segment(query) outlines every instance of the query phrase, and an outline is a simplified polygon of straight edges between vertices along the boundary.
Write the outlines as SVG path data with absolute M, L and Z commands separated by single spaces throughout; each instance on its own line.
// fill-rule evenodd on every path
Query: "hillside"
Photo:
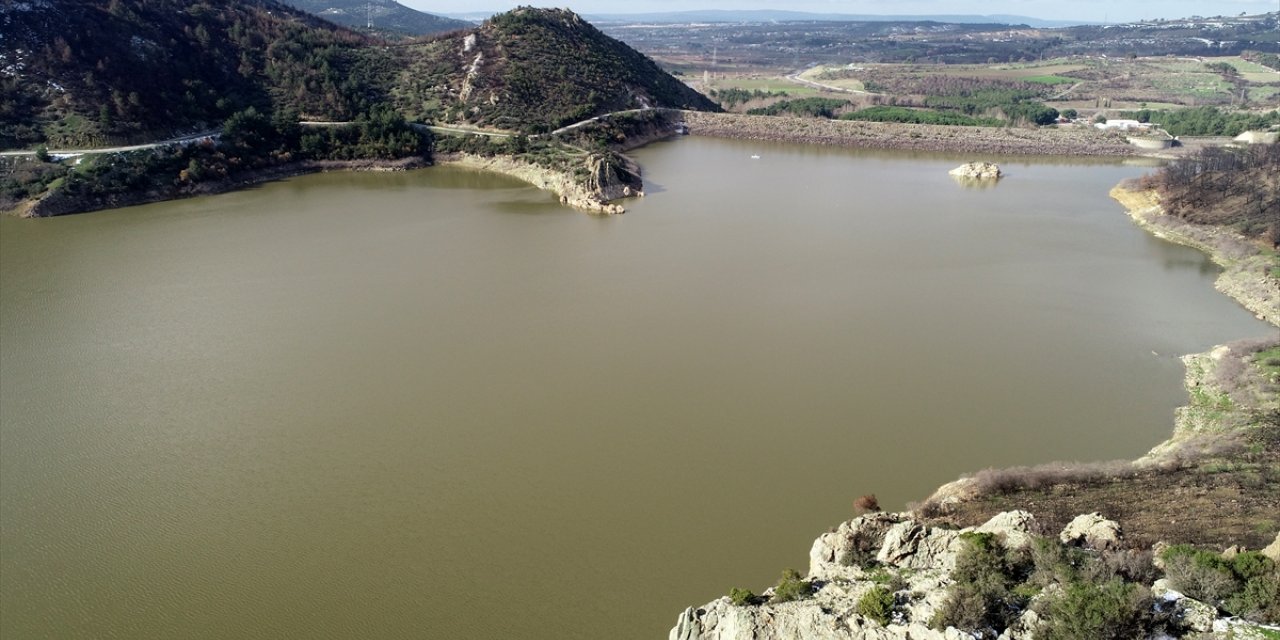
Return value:
M 650 107 L 719 110 L 715 104 L 662 70 L 655 62 L 624 44 L 608 36 L 569 10 L 521 8 L 492 17 L 478 28 L 410 47 L 406 67 L 396 83 L 396 103 L 409 118 L 476 125 L 532 133 L 547 131 L 603 113 Z
M 109 142 L 153 140 L 174 132 L 212 128 L 237 111 L 253 105 L 263 112 L 292 109 L 315 116 L 346 120 L 381 100 L 389 56 L 371 47 L 363 36 L 269 0 L 238 0 L 221 4 L 183 0 L 45 0 L 20 4 L 6 13 L 0 27 L 3 97 L 0 107 L 0 147 L 28 146 L 45 140 L 51 146 L 91 146 Z
M 282 0 L 287 4 L 340 25 L 357 29 L 365 29 L 371 24 L 374 29 L 388 31 L 413 36 L 420 36 L 475 27 L 473 23 L 422 12 L 405 6 L 394 0 Z
M 53 149 L 158 140 L 175 133 L 213 129 L 231 115 L 252 105 L 261 113 L 295 113 L 305 119 L 347 121 L 385 102 L 393 104 L 410 120 L 466 123 L 534 133 L 603 113 L 646 106 L 715 109 L 714 104 L 663 71 L 652 60 L 604 34 L 570 11 L 522 8 L 496 17 L 477 27 L 422 43 L 395 47 L 270 0 L 236 0 L 219 3 L 191 0 L 36 0 L 7 10 L 0 25 L 0 88 L 0 148 L 32 147 L 43 142 Z
M 0 207 L 34 215 L 57 215 L 226 190 L 288 174 L 332 168 L 382 166 L 401 168 L 428 163 L 434 154 L 451 159 L 509 157 L 509 172 L 526 172 L 570 204 L 602 213 L 621 210 L 606 201 L 640 191 L 638 171 L 618 152 L 671 131 L 670 116 L 659 107 L 715 109 L 715 104 L 670 76 L 642 54 L 606 36 L 570 11 L 521 8 L 466 31 L 393 46 L 270 0 L 234 0 L 217 5 L 192 0 L 112 0 L 104 5 L 86 0 L 35 0 L 3 15 L 3 42 L 17 45 L 3 52 L 0 145 L 37 150 L 0 161 Z M 451 136 L 436 141 L 424 124 L 469 125 L 535 134 L 617 111 L 632 111 L 595 126 L 575 128 L 572 142 L 550 138 Z M 155 142 L 190 132 L 183 144 L 149 144 L 128 153 L 93 154 L 69 163 L 47 152 L 131 142 Z

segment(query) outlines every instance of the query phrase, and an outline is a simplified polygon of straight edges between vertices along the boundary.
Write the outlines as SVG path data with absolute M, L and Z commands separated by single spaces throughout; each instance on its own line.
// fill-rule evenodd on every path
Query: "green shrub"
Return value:
M 868 579 L 888 589 L 889 591 L 894 592 L 907 588 L 908 584 L 905 578 L 899 573 L 881 567 L 867 575 Z
M 787 569 L 783 573 L 781 578 L 774 589 L 773 602 L 789 602 L 803 599 L 811 595 L 813 591 L 812 583 L 803 579 L 799 572 L 793 569 Z
M 1093 640 L 1125 640 L 1146 636 L 1153 600 L 1143 587 L 1115 578 L 1102 583 L 1076 582 L 1066 585 L 1064 589 L 1047 598 L 1037 607 L 1045 621 L 1037 631 L 1036 638 L 1046 640 L 1077 640 L 1087 638 Z
M 1219 554 L 1209 551 L 1195 549 L 1189 545 L 1173 545 L 1161 553 L 1165 564 L 1166 575 L 1170 582 L 1171 587 L 1191 597 L 1218 607 L 1244 585 L 1237 577 L 1230 563 Z
M 1280 621 L 1280 574 L 1273 568 L 1270 572 L 1249 579 L 1241 590 L 1227 599 L 1223 608 L 1232 614 L 1251 621 L 1275 623 Z
M 750 109 L 746 112 L 751 115 L 789 115 L 828 118 L 834 118 L 837 110 L 848 105 L 850 101 L 828 98 L 811 97 L 781 101 L 765 107 Z
M 876 586 L 862 596 L 857 605 L 857 613 L 884 626 L 888 625 L 891 620 L 895 602 L 895 597 L 893 592 L 882 586 Z
M 841 115 L 840 119 L 865 121 L 966 126 L 982 126 L 997 127 L 1003 124 L 1001 119 L 969 116 L 961 113 L 891 106 L 875 106 Z
M 1026 590 L 1016 589 L 1029 569 L 1022 560 L 1008 553 L 997 537 L 989 533 L 964 533 L 959 537 L 965 543 L 957 557 L 952 577 L 955 582 L 931 622 L 933 628 L 942 629 L 950 626 L 972 633 L 996 635 L 1015 620 L 1027 602 Z
M 1273 560 L 1257 552 L 1242 552 L 1230 559 L 1211 551 L 1199 550 L 1187 545 L 1175 545 L 1162 552 L 1166 567 L 1166 574 L 1172 587 L 1192 597 L 1214 605 L 1231 614 L 1250 620 L 1264 622 L 1280 622 L 1280 571 Z
M 742 589 L 735 587 L 731 589 L 729 594 L 732 604 L 736 606 L 746 606 L 759 604 L 761 599 L 749 589 Z

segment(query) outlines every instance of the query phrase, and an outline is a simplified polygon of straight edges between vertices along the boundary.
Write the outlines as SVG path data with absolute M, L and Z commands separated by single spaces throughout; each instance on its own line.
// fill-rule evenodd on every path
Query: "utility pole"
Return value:
M 372 29 L 372 5 L 371 1 L 366 3 L 367 19 L 367 29 Z

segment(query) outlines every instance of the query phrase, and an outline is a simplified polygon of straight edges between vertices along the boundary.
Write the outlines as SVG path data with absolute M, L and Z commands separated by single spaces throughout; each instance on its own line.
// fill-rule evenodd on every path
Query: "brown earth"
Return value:
M 828 119 L 696 112 L 683 113 L 692 135 L 886 149 L 1010 155 L 1126 156 L 1138 155 L 1138 151 L 1127 143 L 1123 136 L 1087 128 L 1013 128 L 969 127 L 833 120 Z
M 949 506 L 945 513 L 924 518 L 930 525 L 978 526 L 1000 512 L 1019 509 L 1031 512 L 1048 533 L 1058 532 L 1077 515 L 1096 511 L 1121 524 L 1127 544 L 1135 548 L 1148 548 L 1156 542 L 1186 543 L 1218 548 L 1235 545 L 1258 550 L 1274 540 L 1280 525 L 1280 452 L 1273 450 L 1255 455 L 1252 460 L 1179 469 L 1173 471 L 1151 470 L 1090 482 L 1056 484 L 1052 487 L 984 496 Z

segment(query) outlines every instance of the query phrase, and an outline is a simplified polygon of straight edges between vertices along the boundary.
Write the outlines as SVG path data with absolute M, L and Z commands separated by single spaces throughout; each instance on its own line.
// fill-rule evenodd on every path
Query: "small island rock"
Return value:
M 950 175 L 963 178 L 984 179 L 997 179 L 1001 177 L 1002 173 L 1000 168 L 997 164 L 990 162 L 969 162 L 954 169 L 949 172 Z

